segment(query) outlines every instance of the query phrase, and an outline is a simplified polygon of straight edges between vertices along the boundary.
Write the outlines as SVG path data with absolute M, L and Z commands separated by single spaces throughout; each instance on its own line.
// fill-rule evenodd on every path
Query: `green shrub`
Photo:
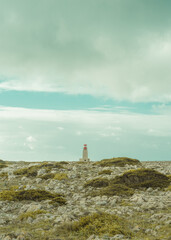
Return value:
M 105 187 L 109 185 L 109 180 L 104 178 L 97 178 L 90 180 L 85 183 L 84 186 L 84 187 L 88 187 L 89 186 L 98 188 Z
M 125 196 L 123 195 L 130 196 L 134 194 L 134 190 L 122 184 L 112 184 L 114 185 L 109 185 L 109 186 L 102 189 L 99 193 L 99 195 L 114 196 L 114 195 L 121 196 Z
M 55 199 L 56 203 L 59 199 L 59 204 L 61 204 L 63 200 L 64 202 L 65 200 L 62 194 L 58 194 L 56 193 L 54 194 L 50 192 L 42 190 L 37 190 L 33 189 L 35 190 L 20 190 L 16 191 L 12 190 L 5 190 L 0 192 L 0 200 L 17 201 L 30 200 L 34 201 L 51 200 Z
M 25 212 L 27 213 L 23 213 L 18 217 L 20 221 L 26 220 L 30 217 L 34 219 L 36 219 L 36 217 L 37 215 L 46 213 L 46 211 L 45 210 L 41 210 L 40 208 L 40 210 Z
M 36 166 L 32 166 L 28 168 L 26 168 L 18 169 L 13 172 L 14 175 L 17 175 L 29 177 L 33 177 L 37 176 L 37 167 Z
M 0 179 L 3 178 L 7 179 L 8 177 L 8 173 L 7 172 L 4 172 L 0 173 Z
M 95 164 L 100 165 L 102 167 L 108 167 L 113 166 L 124 167 L 126 164 L 131 165 L 141 165 L 140 161 L 139 160 L 125 157 L 117 157 L 119 158 L 105 159 L 101 160 L 100 162 L 96 162 Z
M 0 169 L 8 167 L 9 166 L 4 163 L 0 163 Z
M 52 179 L 56 176 L 55 175 L 54 173 L 47 173 L 47 174 L 40 176 L 39 177 L 44 180 Z
M 66 173 L 56 173 L 54 177 L 55 180 L 64 180 L 68 179 L 68 177 Z
M 104 170 L 100 172 L 99 171 L 98 175 L 104 175 L 102 174 L 111 175 L 112 171 L 110 170 Z
M 169 186 L 169 179 L 167 176 L 152 169 L 148 169 L 142 168 L 143 169 L 130 170 L 126 172 L 120 176 L 114 177 L 116 178 L 111 181 L 114 183 L 120 184 L 124 184 L 129 187 L 134 188 L 150 188 L 148 187 L 156 188 L 161 187 L 159 188 L 164 188 L 168 186 Z
M 60 227 L 59 228 L 59 233 L 62 227 L 62 231 L 67 233 L 68 232 L 76 233 L 78 237 L 78 239 L 86 239 L 90 236 L 94 234 L 94 235 L 103 236 L 104 234 L 109 236 L 113 236 L 117 234 L 122 234 L 126 236 L 127 237 L 131 237 L 132 235 L 131 231 L 129 229 L 128 224 L 126 220 L 115 215 L 104 213 L 96 213 L 83 217 L 82 217 L 78 220 L 80 221 L 76 221 L 69 224 L 65 224 Z

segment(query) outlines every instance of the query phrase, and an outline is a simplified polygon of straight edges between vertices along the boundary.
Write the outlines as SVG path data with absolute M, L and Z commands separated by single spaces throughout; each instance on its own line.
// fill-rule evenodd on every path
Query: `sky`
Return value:
M 78 161 L 82 154 L 83 144 L 88 144 L 89 159 L 96 161 L 106 158 L 119 157 L 129 157 L 138 159 L 142 161 L 158 161 L 171 160 L 171 16 L 170 12 L 171 6 L 170 0 L 73 0 L 0 0 L 0 159 L 15 161 Z

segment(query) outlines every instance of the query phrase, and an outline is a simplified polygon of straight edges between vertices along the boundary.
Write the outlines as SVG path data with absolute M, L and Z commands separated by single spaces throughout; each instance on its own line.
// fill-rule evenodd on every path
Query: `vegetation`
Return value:
M 26 168 L 18 169 L 13 172 L 14 175 L 17 175 L 29 177 L 33 177 L 37 176 L 37 167 L 36 166 L 32 166 L 28 168 Z
M 18 191 L 12 190 L 5 190 L 0 192 L 0 200 L 17 201 L 29 200 L 36 201 L 49 200 L 53 200 L 56 202 L 57 202 L 62 205 L 62 204 L 66 203 L 66 201 L 63 197 L 63 195 L 55 193 L 54 195 L 53 193 L 43 190 L 16 190 Z
M 143 169 L 130 170 L 126 172 L 120 176 L 114 177 L 116 178 L 112 180 L 112 183 L 117 184 L 123 184 L 129 187 L 134 188 L 150 188 L 148 187 L 157 188 L 164 188 L 169 186 L 169 179 L 167 176 L 152 169 L 148 169 L 142 168 Z
M 0 179 L 3 179 L 1 178 L 6 179 L 8 178 L 8 173 L 7 172 L 4 172 L 0 173 Z
M 108 236 L 113 236 L 117 234 L 122 234 L 126 236 L 127 237 L 131 237 L 132 235 L 131 231 L 129 230 L 128 223 L 126 220 L 115 215 L 104 213 L 93 213 L 93 214 L 83 217 L 80 218 L 79 221 L 76 221 L 69 224 L 64 224 L 63 226 L 59 227 L 58 226 L 58 231 L 63 233 L 65 234 L 69 232 L 74 233 L 77 235 L 78 239 L 86 239 L 93 234 L 100 236 L 104 236 L 104 234 Z
M 40 210 L 25 212 L 27 213 L 23 213 L 19 216 L 19 220 L 24 221 L 22 220 L 27 220 L 29 217 L 33 219 L 36 219 L 37 215 L 46 213 L 46 211 L 44 210 L 38 209 Z
M 52 171 L 50 170 L 54 168 L 56 169 L 56 168 L 60 169 L 64 169 L 64 168 L 61 164 L 57 163 L 48 163 L 44 162 L 44 163 L 36 165 L 26 168 L 18 169 L 16 171 L 12 172 L 16 175 L 24 176 L 29 177 L 36 177 L 37 175 L 38 170 L 42 169 L 40 168 L 45 168 L 46 170 L 46 172 Z
M 57 173 L 56 175 L 55 173 L 54 179 L 57 180 L 64 180 L 68 179 L 68 177 L 66 173 Z
M 39 177 L 44 180 L 50 179 L 53 179 L 55 176 L 55 174 L 53 173 L 48 173 Z
M 117 157 L 119 158 L 104 159 L 100 161 L 95 163 L 96 164 L 101 166 L 102 167 L 116 166 L 120 167 L 124 167 L 126 165 L 138 165 L 140 166 L 141 164 L 139 160 L 125 157 Z
M 130 196 L 134 194 L 134 190 L 122 184 L 112 184 L 114 185 L 110 185 L 107 187 L 102 189 L 97 195 L 98 195 L 114 196 L 115 195 L 122 196 L 127 195 L 125 196 Z
M 4 163 L 0 163 L 0 169 L 8 167 L 9 166 Z
M 84 187 L 88 187 L 89 186 L 98 188 L 105 187 L 109 185 L 109 180 L 104 178 L 97 178 L 90 180 L 85 183 L 84 186 Z
M 111 175 L 112 171 L 110 170 L 104 170 L 98 173 L 100 175 L 106 174 L 107 175 Z

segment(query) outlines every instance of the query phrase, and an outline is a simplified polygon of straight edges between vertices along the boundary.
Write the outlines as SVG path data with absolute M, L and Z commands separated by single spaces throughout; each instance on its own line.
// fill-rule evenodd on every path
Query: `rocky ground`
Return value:
M 45 200 L 37 202 L 29 200 L 17 201 L 0 200 L 0 240 L 14 240 L 45 239 L 60 240 L 64 239 L 68 240 L 73 239 L 84 240 L 84 237 L 74 235 L 70 232 L 63 234 L 58 231 L 58 227 L 78 220 L 83 216 L 87 216 L 92 213 L 96 213 L 103 212 L 116 215 L 122 217 L 128 221 L 130 230 L 132 234 L 131 238 L 121 233 L 110 236 L 106 235 L 100 236 L 93 234 L 87 237 L 88 240 L 101 239 L 112 240 L 116 239 L 153 240 L 162 239 L 171 240 L 171 234 L 170 230 L 171 224 L 171 191 L 168 189 L 153 188 L 141 189 L 136 190 L 132 196 L 92 196 L 93 187 L 84 187 L 84 184 L 89 180 L 99 177 L 99 173 L 105 170 L 112 170 L 110 175 L 105 174 L 100 175 L 101 178 L 111 179 L 121 174 L 130 169 L 136 169 L 138 166 L 127 165 L 123 167 L 109 166 L 111 167 L 103 167 L 96 165 L 92 162 L 88 163 L 68 162 L 68 164 L 62 163 L 63 168 L 51 168 L 47 173 L 65 173 L 67 177 L 63 179 L 44 179 L 40 178 L 48 171 L 43 168 L 38 169 L 36 176 L 31 176 L 15 175 L 14 171 L 18 169 L 27 168 L 31 166 L 39 165 L 41 163 L 16 162 L 14 163 L 7 163 L 7 167 L 0 168 L 0 191 L 12 189 L 15 190 L 22 189 L 26 190 L 35 189 L 40 189 L 55 193 L 60 193 L 64 195 L 67 201 L 67 205 L 52 205 L 49 200 Z M 142 167 L 154 169 L 166 175 L 171 175 L 171 162 L 142 162 Z

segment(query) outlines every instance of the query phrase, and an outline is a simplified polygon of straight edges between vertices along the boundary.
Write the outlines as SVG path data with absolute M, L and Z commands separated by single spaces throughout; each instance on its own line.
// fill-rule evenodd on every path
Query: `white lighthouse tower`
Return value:
M 88 155 L 87 144 L 84 144 L 83 150 L 83 154 L 81 159 L 80 157 L 80 161 L 87 162 L 91 161 L 90 160 L 88 157 Z

